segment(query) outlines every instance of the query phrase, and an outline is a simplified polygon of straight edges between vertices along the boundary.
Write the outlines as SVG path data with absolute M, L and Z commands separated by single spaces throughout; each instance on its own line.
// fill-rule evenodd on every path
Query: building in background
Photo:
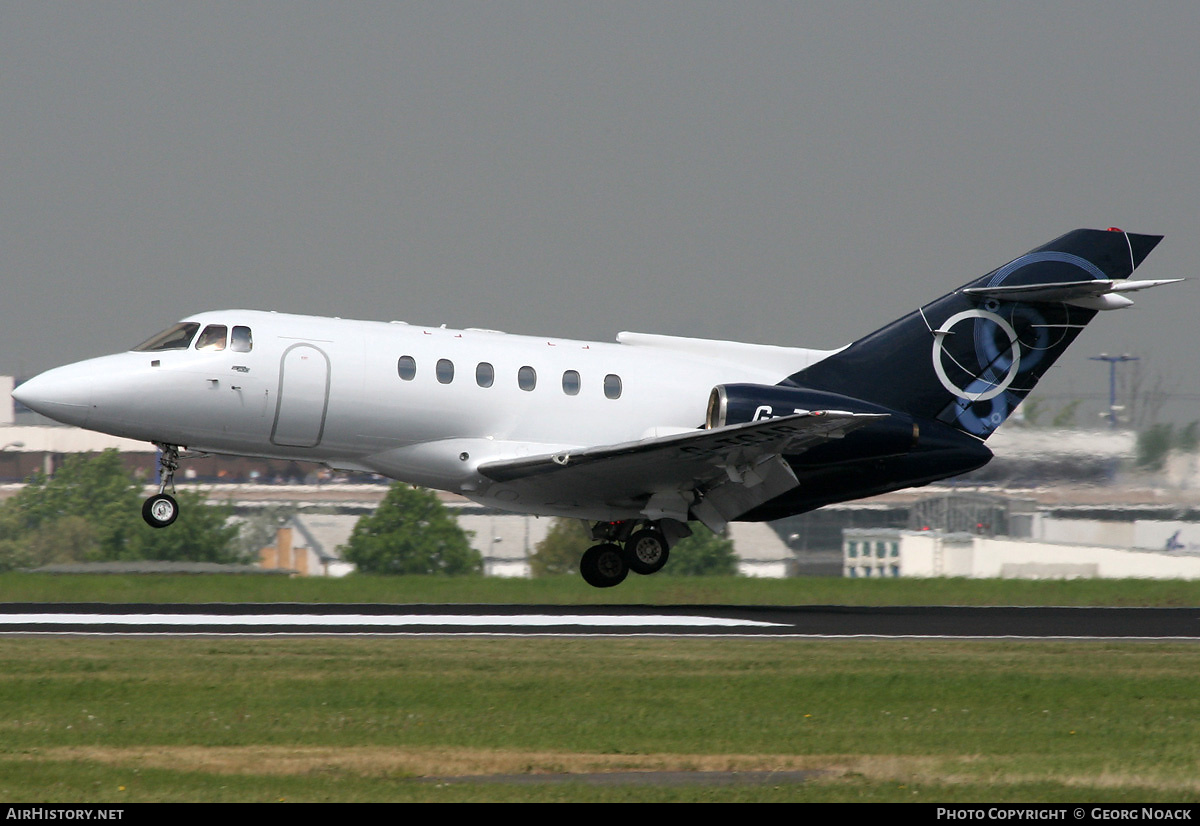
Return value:
M 1035 539 L 955 533 L 882 529 L 849 529 L 844 534 L 844 576 L 852 578 L 909 577 L 1017 578 L 1038 579 L 1097 578 L 1200 579 L 1200 553 L 1047 541 Z

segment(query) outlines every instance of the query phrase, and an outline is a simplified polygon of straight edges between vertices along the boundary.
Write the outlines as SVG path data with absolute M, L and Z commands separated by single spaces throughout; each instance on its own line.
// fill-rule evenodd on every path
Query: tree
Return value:
M 0 561 L 0 571 L 8 570 L 37 568 L 47 565 L 82 561 L 95 557 L 95 543 L 94 532 L 88 520 L 79 516 L 68 516 L 20 533 L 13 530 L 14 522 L 8 518 L 0 521 Z
M 126 558 L 127 547 L 131 544 L 135 518 L 140 523 L 140 487 L 125 468 L 116 450 L 107 450 L 98 454 L 76 454 L 68 456 L 56 473 L 50 476 L 40 471 L 30 477 L 23 488 L 5 504 L 4 509 L 11 512 L 16 521 L 14 537 L 27 540 L 40 532 L 52 534 L 57 523 L 69 517 L 78 517 L 87 521 L 91 529 L 91 545 L 85 558 L 96 559 Z
M 1175 448 L 1181 452 L 1190 453 L 1195 453 L 1200 447 L 1200 433 L 1197 432 L 1200 427 L 1200 422 L 1196 421 L 1192 421 L 1181 429 L 1175 439 Z
M 1015 421 L 1022 423 L 1029 427 L 1037 427 L 1039 418 L 1045 411 L 1045 403 L 1039 398 L 1035 397 L 1033 398 L 1026 398 L 1021 404 L 1019 409 L 1020 413 L 1020 417 L 1015 417 Z
M 1076 423 L 1077 410 L 1082 400 L 1076 399 L 1066 403 L 1053 418 L 1053 426 L 1056 428 L 1071 428 L 1075 427 Z
M 561 574 L 574 574 L 578 572 L 581 558 L 586 550 L 595 543 L 585 524 L 579 520 L 559 518 L 553 522 L 546 535 L 537 545 L 530 559 L 531 574 L 536 577 Z
M 170 528 L 156 530 L 146 525 L 140 517 L 142 486 L 125 467 L 115 449 L 96 454 L 80 454 L 69 456 L 55 474 L 35 473 L 18 493 L 0 507 L 0 569 L 35 567 L 56 562 L 155 559 L 220 562 L 243 561 L 238 552 L 230 547 L 238 528 L 227 523 L 231 508 L 207 504 L 203 495 L 195 492 L 180 492 L 181 516 Z
M 1154 426 L 1157 422 L 1162 408 L 1170 397 L 1169 388 L 1178 384 L 1170 381 L 1160 372 L 1151 368 L 1150 356 L 1142 356 L 1121 368 L 1116 372 L 1117 381 L 1116 396 L 1124 402 L 1122 421 L 1134 429 L 1139 431 Z
M 715 533 L 706 527 L 697 523 L 691 523 L 692 535 L 680 541 L 670 549 L 670 558 L 660 573 L 673 576 L 737 575 L 737 559 L 732 541 Z
M 1176 432 L 1175 425 L 1168 423 L 1158 423 L 1138 432 L 1136 444 L 1136 464 L 1138 468 L 1153 471 L 1161 470 L 1166 463 L 1169 454 L 1173 451 L 1188 453 L 1196 452 L 1198 445 L 1197 429 L 1200 423 L 1193 421 Z
M 343 558 L 352 563 L 363 573 L 404 575 L 433 574 L 476 574 L 482 572 L 482 557 L 470 544 L 468 533 L 461 528 L 432 491 L 410 487 L 401 483 L 394 483 L 375 513 L 359 518 L 348 542 L 342 549 Z
M 1136 465 L 1140 468 L 1153 471 L 1161 470 L 1164 465 L 1173 441 L 1173 424 L 1155 424 L 1137 434 L 1136 451 Z

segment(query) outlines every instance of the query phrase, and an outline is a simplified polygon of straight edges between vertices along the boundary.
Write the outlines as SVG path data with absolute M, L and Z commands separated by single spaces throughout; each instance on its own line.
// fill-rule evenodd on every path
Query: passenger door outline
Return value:
M 276 410 L 270 440 L 275 445 L 293 447 L 316 447 L 322 440 L 328 410 L 331 370 L 329 357 L 323 350 L 310 343 L 299 343 L 288 347 L 281 356 Z

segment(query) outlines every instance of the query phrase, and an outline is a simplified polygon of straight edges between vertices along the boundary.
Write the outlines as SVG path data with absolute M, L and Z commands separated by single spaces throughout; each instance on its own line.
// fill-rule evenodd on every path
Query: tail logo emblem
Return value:
M 932 353 L 933 368 L 944 389 L 958 397 L 973 402 L 985 401 L 997 397 L 1006 390 L 1020 371 L 1020 346 L 1016 332 L 1009 322 L 995 314 L 981 309 L 973 308 L 954 314 L 935 332 Z M 986 375 L 980 377 L 978 369 L 959 363 L 952 353 L 946 351 L 945 342 L 947 337 L 954 334 L 954 328 L 958 323 L 974 319 L 976 333 L 980 325 L 995 324 L 1009 341 L 1011 354 L 1005 375 L 997 381 Z M 969 388 L 963 388 L 954 383 L 947 372 L 947 360 L 957 372 L 974 378 Z

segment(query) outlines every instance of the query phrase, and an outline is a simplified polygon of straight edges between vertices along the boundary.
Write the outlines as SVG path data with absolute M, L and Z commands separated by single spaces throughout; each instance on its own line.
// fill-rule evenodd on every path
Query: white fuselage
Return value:
M 599 505 L 567 513 L 538 502 L 523 501 L 476 473 L 479 463 L 551 453 L 560 449 L 624 443 L 702 427 L 709 394 L 715 385 L 739 382 L 773 384 L 829 354 L 821 351 L 623 333 L 614 344 L 519 336 L 484 330 L 462 330 L 240 310 L 206 312 L 186 319 L 199 325 L 250 328 L 253 345 L 241 351 L 196 349 L 201 337 L 185 349 L 131 351 L 61 367 L 30 380 L 17 394 L 25 403 L 61 421 L 120 436 L 182 446 L 198 451 L 316 461 L 336 468 L 374 472 L 416 484 L 457 492 L 507 509 L 602 519 L 619 517 Z

